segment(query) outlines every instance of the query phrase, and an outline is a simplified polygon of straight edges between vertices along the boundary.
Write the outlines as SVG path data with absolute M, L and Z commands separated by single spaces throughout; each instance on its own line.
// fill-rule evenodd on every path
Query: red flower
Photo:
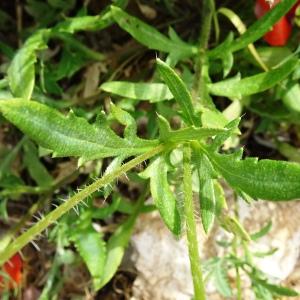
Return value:
M 299 0 L 290 11 L 287 15 L 282 17 L 277 23 L 273 25 L 272 30 L 265 34 L 264 39 L 269 45 L 274 46 L 284 46 L 287 42 L 290 36 L 292 30 L 291 19 L 294 17 L 296 9 L 300 4 L 300 0 Z M 281 0 L 276 0 L 270 5 L 270 1 L 264 0 L 256 0 L 255 9 L 255 14 L 257 18 L 261 17 L 276 5 Z
M 20 255 L 16 253 L 9 261 L 5 263 L 2 269 L 2 272 L 6 273 L 10 279 L 8 283 L 8 287 L 10 288 L 14 288 L 19 285 L 20 285 L 22 277 L 22 267 L 23 263 Z M 4 277 L 5 276 L 0 276 L 0 289 L 7 285 L 6 281 L 7 279 L 2 277 Z

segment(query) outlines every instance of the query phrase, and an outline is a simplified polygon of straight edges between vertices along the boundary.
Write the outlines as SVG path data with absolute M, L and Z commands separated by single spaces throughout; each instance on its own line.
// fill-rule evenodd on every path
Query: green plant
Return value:
M 203 4 L 203 20 L 198 44 L 186 43 L 171 27 L 167 36 L 124 11 L 127 1 L 117 1 L 98 16 L 84 15 L 66 19 L 47 29 L 40 28 L 30 35 L 11 61 L 6 76 L 0 83 L 7 96 L 1 96 L 0 110 L 5 119 L 22 131 L 25 135 L 14 152 L 8 154 L 0 167 L 3 179 L 19 148 L 24 149 L 25 163 L 37 186 L 30 186 L 15 180 L 13 185 L 4 187 L 2 197 L 17 197 L 23 193 L 40 195 L 39 205 L 33 208 L 35 212 L 43 206 L 43 202 L 58 187 L 63 185 L 65 181 L 55 181 L 39 160 L 35 142 L 44 153 L 52 153 L 53 157 L 77 157 L 79 166 L 85 166 L 92 160 L 102 163 L 106 158 L 114 158 L 101 178 L 83 187 L 14 240 L 11 232 L 3 242 L 0 263 L 4 263 L 45 230 L 52 224 L 51 237 L 58 245 L 54 262 L 49 274 L 52 279 L 64 258 L 71 255 L 65 248 L 72 242 L 86 264 L 93 279 L 94 290 L 98 290 L 108 283 L 118 268 L 131 235 L 136 219 L 140 212 L 150 208 L 143 204 L 150 191 L 155 205 L 166 225 L 175 236 L 180 236 L 186 228 L 194 287 L 194 300 L 205 299 L 205 290 L 198 246 L 194 215 L 192 174 L 196 174 L 201 220 L 204 230 L 208 235 L 216 219 L 224 228 L 237 235 L 231 243 L 233 249 L 241 245 L 248 254 L 246 239 L 251 238 L 236 219 L 224 213 L 226 202 L 220 181 L 224 179 L 235 192 L 247 201 L 259 199 L 275 201 L 289 201 L 300 197 L 300 167 L 298 163 L 265 159 L 243 158 L 243 148 L 235 147 L 232 141 L 240 134 L 239 127 L 243 107 L 262 115 L 270 114 L 272 104 L 268 93 L 280 95 L 279 111 L 272 116 L 280 121 L 287 119 L 298 124 L 299 103 L 295 95 L 299 97 L 299 59 L 297 50 L 271 48 L 255 50 L 255 60 L 246 53 L 242 54 L 244 60 L 250 61 L 254 69 L 253 73 L 241 78 L 240 74 L 215 82 L 213 78 L 227 77 L 234 68 L 234 53 L 244 49 L 264 35 L 270 27 L 291 9 L 297 0 L 284 0 L 246 30 L 241 36 L 236 38 L 230 33 L 225 41 L 213 48 L 208 49 L 212 23 L 216 16 L 214 0 L 205 0 Z M 130 100 L 125 100 L 110 102 L 89 112 L 79 110 L 72 101 L 56 101 L 44 95 L 62 93 L 59 82 L 62 78 L 69 78 L 86 64 L 86 60 L 103 61 L 106 56 L 89 48 L 72 36 L 78 31 L 101 30 L 115 22 L 143 46 L 161 52 L 165 62 L 157 57 L 155 81 L 163 81 L 148 83 L 144 82 L 108 81 L 101 84 L 101 90 Z M 235 253 L 219 259 L 213 259 L 204 265 L 219 279 L 220 292 L 227 297 L 233 295 L 224 276 L 224 265 L 237 269 L 237 283 L 241 268 L 251 277 L 258 300 L 265 291 L 271 294 L 297 296 L 295 291 L 268 283 L 258 269 L 249 260 L 241 259 Z M 120 176 L 130 171 L 130 176 L 140 181 L 143 191 L 135 205 L 131 206 L 111 187 Z M 129 215 L 127 219 L 107 240 L 93 228 L 92 221 L 106 218 L 119 210 Z M 135 107 L 135 102 L 145 100 L 153 102 L 153 108 L 148 117 L 152 125 L 145 139 L 137 135 L 139 114 L 133 109 L 132 114 L 126 112 L 126 107 Z M 43 55 L 50 39 L 59 39 L 65 44 L 61 60 L 55 70 L 50 61 L 44 60 Z M 96 211 L 77 205 L 86 202 L 87 207 L 93 206 L 92 199 L 96 194 L 107 198 L 111 193 L 113 201 L 108 207 Z M 179 174 L 183 174 L 183 183 L 178 185 L 183 193 L 183 209 L 173 192 L 172 181 Z M 188 71 L 186 76 L 180 77 L 174 69 L 187 60 L 195 66 L 195 75 Z M 223 113 L 216 107 L 213 96 L 226 97 L 233 101 Z M 275 62 L 267 57 L 279 50 L 283 58 Z M 262 95 L 271 102 L 255 102 L 251 95 Z M 257 66 L 257 56 L 268 69 L 262 73 Z M 119 136 L 112 128 L 117 125 L 125 128 Z M 42 295 L 48 295 L 52 282 L 48 281 Z M 176 129 L 171 128 L 170 121 L 173 116 L 177 117 Z M 149 163 L 146 169 L 136 170 L 145 160 Z M 222 148 L 225 144 L 234 151 L 227 153 Z M 73 208 L 79 216 L 65 214 Z M 74 109 L 66 115 L 58 110 Z M 238 290 L 238 298 L 242 299 L 241 286 Z M 72 223 L 76 228 L 67 233 Z M 173 108 L 174 100 L 179 113 Z

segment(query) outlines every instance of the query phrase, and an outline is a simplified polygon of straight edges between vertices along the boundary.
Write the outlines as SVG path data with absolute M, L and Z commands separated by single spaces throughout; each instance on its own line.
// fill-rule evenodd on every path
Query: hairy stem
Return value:
M 36 187 L 38 188 L 32 187 L 32 189 L 38 189 L 36 190 L 40 192 L 38 193 L 43 193 L 44 191 L 44 194 L 40 196 L 38 201 L 32 205 L 28 211 L 20 220 L 20 221 L 7 232 L 3 238 L 2 236 L 0 240 L 0 244 L 1 244 L 3 240 L 9 241 L 25 226 L 27 221 L 31 219 L 34 214 L 40 209 L 46 205 L 50 200 L 53 193 L 53 192 L 61 187 L 66 183 L 67 183 L 71 182 L 76 179 L 79 173 L 79 171 L 77 170 L 70 173 L 62 179 L 56 180 L 55 181 L 51 186 L 44 188 Z M 12 191 L 12 193 L 17 192 L 16 194 L 21 191 L 17 189 L 16 191 Z M 22 194 L 25 194 L 28 190 L 24 189 Z M 3 194 L 1 193 L 0 193 L 1 196 Z
M 63 215 L 82 201 L 93 193 L 114 180 L 121 175 L 146 160 L 161 152 L 165 149 L 165 145 L 159 145 L 151 150 L 131 160 L 116 170 L 104 176 L 73 196 L 54 210 L 47 215 L 40 221 L 20 236 L 13 242 L 9 245 L 5 249 L 0 255 L 0 266 L 12 257 L 16 253 L 21 250 L 21 249 L 49 226 L 54 223 Z
M 204 285 L 202 272 L 201 267 L 201 263 L 198 246 L 196 224 L 194 216 L 194 210 L 192 188 L 192 183 L 191 160 L 191 150 L 189 145 L 185 145 L 183 152 L 183 175 L 184 197 L 184 207 L 186 222 L 186 228 L 188 244 L 189 255 L 194 288 L 194 300 L 205 300 L 205 289 Z

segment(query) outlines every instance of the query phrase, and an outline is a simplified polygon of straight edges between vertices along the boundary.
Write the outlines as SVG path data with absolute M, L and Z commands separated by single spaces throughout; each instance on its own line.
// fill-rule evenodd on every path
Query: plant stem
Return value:
M 235 267 L 236 275 L 236 280 L 237 296 L 237 300 L 242 300 L 242 291 L 241 278 L 240 273 L 239 266 L 237 266 Z M 237 238 L 235 235 L 233 242 L 233 248 L 234 254 L 237 258 L 238 253 L 237 252 Z
M 191 160 L 191 152 L 190 145 L 184 145 L 183 154 L 183 175 L 184 197 L 184 207 L 186 222 L 186 228 L 188 244 L 189 255 L 194 288 L 194 300 L 205 300 L 205 289 L 204 285 L 202 272 L 201 267 L 201 263 L 198 246 L 196 224 L 194 216 L 194 210 L 192 188 L 192 183 Z
M 210 36 L 212 19 L 215 7 L 215 5 L 214 0 L 203 0 L 202 9 L 202 16 L 201 20 L 202 20 L 200 32 L 199 45 L 199 52 L 204 51 L 207 49 L 209 38 Z
M 242 300 L 242 285 L 240 273 L 239 266 L 237 266 L 235 267 L 236 275 L 236 280 L 237 296 L 237 300 Z M 238 201 L 237 195 L 235 193 L 234 206 L 234 214 L 237 220 L 239 220 L 238 204 L 237 200 Z M 233 248 L 234 254 L 237 258 L 238 256 L 238 240 L 237 236 L 235 236 L 233 242 Z
M 211 31 L 211 27 L 213 15 L 215 9 L 215 5 L 214 0 L 203 0 L 202 8 L 202 12 L 200 34 L 198 49 L 198 61 L 196 67 L 196 73 L 194 85 L 194 97 L 200 97 L 200 104 L 207 106 L 211 106 L 211 104 L 208 100 L 206 96 L 206 81 L 208 74 L 208 67 L 206 54 L 206 50 L 208 46 L 208 43 Z
M 121 175 L 125 173 L 137 165 L 161 152 L 165 149 L 165 145 L 159 145 L 151 150 L 131 160 L 114 171 L 100 178 L 90 185 L 70 198 L 65 202 L 58 207 L 47 215 L 41 220 L 27 231 L 20 236 L 12 243 L 6 247 L 2 253 L 0 253 L 0 266 L 12 257 L 16 253 L 21 250 L 21 249 L 49 226 L 54 223 L 63 215 L 82 201 L 93 193 L 114 180 Z

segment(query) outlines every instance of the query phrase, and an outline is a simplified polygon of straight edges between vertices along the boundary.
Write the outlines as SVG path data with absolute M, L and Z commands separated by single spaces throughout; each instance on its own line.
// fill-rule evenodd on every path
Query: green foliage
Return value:
M 99 87 L 104 91 L 124 97 L 136 100 L 147 100 L 153 103 L 158 102 L 165 100 L 169 100 L 173 98 L 173 96 L 169 90 L 166 85 L 159 83 L 137 83 L 117 81 L 110 82 L 106 82 Z
M 99 158 L 122 155 L 129 156 L 145 152 L 158 144 L 157 141 L 153 141 L 143 140 L 135 136 L 135 126 L 128 114 L 117 108 L 112 109 L 117 119 L 123 124 L 127 126 L 125 132 L 125 138 L 118 137 L 108 125 L 103 116 L 99 115 L 99 118 L 94 125 L 89 124 L 86 119 L 78 117 L 72 112 L 65 116 L 54 109 L 34 101 L 27 101 L 20 99 L 12 99 L 0 102 L 0 109 L 4 116 L 18 127 L 29 136 L 42 146 L 53 151 L 53 155 L 57 157 L 66 156 L 74 156 L 81 157 L 84 161 Z
M 253 234 L 251 234 L 251 239 L 254 240 L 260 239 L 260 238 L 264 236 L 271 230 L 272 226 L 272 222 L 270 220 L 266 225 L 257 232 Z
M 297 67 L 298 63 L 298 59 L 291 59 L 279 67 L 273 70 L 245 78 L 242 79 L 238 76 L 219 82 L 208 85 L 209 91 L 212 95 L 224 96 L 228 97 L 232 99 L 240 99 L 245 96 L 247 96 L 261 92 L 269 89 L 280 82 L 290 74 Z
M 173 192 L 170 188 L 168 181 L 168 173 L 169 169 L 164 157 L 158 157 L 143 173 L 139 174 L 144 178 L 150 178 L 150 184 L 151 194 L 153 198 L 154 202 L 158 209 L 166 225 L 175 235 L 179 235 L 181 232 L 181 223 L 179 209 L 177 201 L 175 196 Z
M 170 39 L 162 34 L 154 28 L 150 26 L 138 19 L 129 15 L 121 9 L 115 6 L 112 6 L 111 9 L 113 17 L 118 24 L 122 29 L 126 31 L 136 40 L 150 49 L 156 50 L 169 53 L 170 55 L 179 59 L 193 55 L 197 53 L 197 47 L 192 46 L 184 42 L 178 37 L 174 31 L 171 31 Z
M 38 155 L 38 151 L 36 147 L 30 140 L 26 141 L 23 147 L 24 149 L 24 163 L 28 169 L 29 172 L 31 176 L 36 182 L 39 186 L 44 187 L 50 187 L 53 183 L 53 179 L 45 167 L 40 161 Z
M 230 286 L 228 282 L 227 274 L 226 270 L 224 266 L 224 262 L 222 260 L 218 260 L 215 265 L 213 269 L 213 271 L 214 283 L 219 293 L 225 297 L 231 297 L 232 295 L 232 291 Z
M 89 271 L 93 279 L 93 284 L 96 290 L 98 289 L 104 269 L 106 257 L 106 251 L 105 244 L 103 240 L 101 235 L 95 231 L 92 227 L 90 227 L 80 230 L 75 234 L 74 234 L 73 238 L 76 248 L 86 264 Z
M 246 158 L 245 160 L 241 160 L 241 152 L 233 153 L 235 154 L 225 155 L 208 152 L 208 156 L 214 166 L 226 180 L 229 184 L 237 190 L 237 192 L 242 191 L 246 193 L 253 198 L 277 201 L 296 199 L 300 197 L 300 166 L 295 163 L 281 161 L 267 160 L 259 160 L 256 158 Z
M 178 143 L 186 141 L 191 141 L 193 140 L 200 141 L 209 137 L 212 137 L 216 135 L 221 133 L 226 132 L 226 129 L 210 128 L 201 127 L 201 128 L 193 126 L 186 127 L 175 131 L 170 128 L 170 125 L 166 119 L 161 116 L 158 116 L 159 134 L 159 138 L 161 142 L 168 143 Z
M 137 203 L 135 207 L 134 211 L 130 217 L 117 229 L 107 242 L 107 255 L 100 283 L 97 287 L 98 290 L 109 282 L 116 272 L 121 262 L 126 248 L 130 239 L 131 233 L 132 235 L 134 225 L 144 199 L 141 197 Z
M 271 221 L 254 234 L 249 234 L 239 219 L 237 206 L 229 212 L 223 186 L 224 181 L 240 196 L 250 203 L 252 199 L 284 201 L 300 198 L 300 177 L 299 154 L 296 147 L 298 140 L 292 145 L 286 142 L 300 136 L 298 126 L 293 127 L 292 134 L 281 135 L 283 130 L 292 124 L 299 124 L 299 82 L 300 75 L 299 50 L 294 40 L 283 48 L 261 47 L 255 48 L 250 44 L 257 41 L 295 4 L 297 0 L 283 0 L 256 22 L 243 10 L 241 15 L 226 8 L 222 10 L 243 34 L 237 38 L 225 28 L 215 26 L 216 42 L 211 39 L 211 19 L 216 17 L 214 0 L 204 1 L 200 41 L 198 46 L 192 26 L 187 32 L 181 32 L 181 22 L 186 22 L 168 1 L 163 5 L 156 1 L 153 7 L 161 4 L 174 19 L 155 27 L 124 11 L 128 4 L 127 0 L 117 0 L 96 14 L 88 14 L 89 0 L 78 10 L 75 1 L 50 0 L 45 2 L 27 0 L 25 9 L 33 19 L 33 25 L 19 35 L 18 39 L 26 38 L 22 46 L 16 51 L 8 44 L 0 42 L 0 50 L 9 60 L 0 66 L 5 78 L 0 81 L 0 106 L 2 131 L 11 133 L 8 145 L 0 148 L 0 194 L 3 199 L 0 205 L 0 216 L 9 220 L 6 207 L 8 201 L 38 195 L 37 203 L 31 199 L 34 204 L 16 227 L 1 242 L 0 261 L 1 265 L 52 224 L 50 239 L 58 247 L 41 298 L 57 297 L 61 285 L 56 278 L 63 264 L 73 265 L 76 250 L 91 275 L 94 293 L 111 281 L 120 266 L 139 214 L 157 209 L 164 223 L 176 238 L 186 230 L 193 282 L 195 300 L 205 300 L 205 290 L 199 254 L 195 216 L 199 214 L 205 234 L 210 234 L 213 226 L 218 224 L 234 236 L 218 243 L 226 248 L 224 256 L 207 261 L 207 279 L 212 280 L 221 296 L 242 299 L 242 273 L 250 278 L 256 298 L 271 299 L 278 296 L 299 296 L 296 291 L 269 282 L 266 277 L 253 263 L 252 256 L 263 257 L 275 253 L 273 248 L 262 253 L 251 253 L 247 244 L 268 234 L 271 228 Z M 245 157 L 240 146 L 244 144 L 248 154 L 247 133 L 256 135 L 257 131 L 270 141 L 266 142 L 293 162 Z M 131 49 L 132 43 L 119 48 L 115 46 L 130 37 L 148 49 L 157 51 L 155 68 L 148 70 L 152 63 L 137 65 L 148 57 L 142 47 Z M 47 213 L 33 226 L 14 240 L 13 236 L 40 208 Z M 52 210 L 51 201 L 56 207 L 56 197 L 73 191 L 75 184 L 80 186 L 78 192 Z M 66 174 L 64 163 L 73 163 L 73 157 L 78 158 L 78 169 Z M 115 231 L 104 234 L 101 227 L 117 223 Z M 229 283 L 228 272 L 231 268 L 236 273 L 236 284 Z M 4 19 L 1 23 L 4 27 L 12 20 L 0 11 Z M 194 208 L 194 192 L 198 194 L 200 205 Z M 218 43 L 219 29 L 226 38 L 223 43 Z M 108 35 L 111 42 L 108 48 L 102 46 Z M 251 24 L 248 30 L 243 26 L 243 18 Z M 154 204 L 144 205 L 146 198 L 152 198 Z M 87 198 L 86 208 L 76 207 Z M 164 34 L 166 23 L 169 28 L 168 36 Z M 104 30 L 99 42 L 98 34 L 99 30 Z M 73 208 L 79 215 L 67 213 Z M 240 137 L 239 123 L 244 134 Z M 108 29 L 113 23 L 120 26 Z M 226 98 L 236 101 L 230 104 Z M 249 58 L 248 47 L 253 56 Z M 21 132 L 6 123 L 16 126 Z
M 192 102 L 192 97 L 183 81 L 179 77 L 174 70 L 165 63 L 159 59 L 157 59 L 157 67 L 160 74 L 162 78 L 166 83 L 171 92 L 178 103 L 182 111 L 184 119 L 188 125 L 195 125 L 195 126 L 199 125 L 199 118 L 196 116 Z
M 12 61 L 8 70 L 8 79 L 10 88 L 13 96 L 17 97 L 21 97 L 25 99 L 30 99 L 32 94 L 35 83 L 35 67 L 34 65 L 37 59 L 36 54 L 37 51 L 47 48 L 45 40 L 50 32 L 45 29 L 38 31 L 34 34 L 27 40 L 22 48 L 17 52 Z
M 221 44 L 212 50 L 208 52 L 208 56 L 211 58 L 221 57 L 224 53 L 233 52 L 240 50 L 262 37 L 265 33 L 269 31 L 270 27 L 274 24 L 283 16 L 288 12 L 297 1 L 298 0 L 283 0 L 271 10 L 270 10 L 261 18 L 248 28 L 248 30 L 240 37 L 239 37 L 230 43 L 226 42 L 226 41 Z
M 197 171 L 199 179 L 199 186 L 200 192 L 199 190 L 200 205 L 201 219 L 203 226 L 205 232 L 208 233 L 214 222 L 216 211 L 216 204 L 215 187 L 214 182 L 215 182 L 214 178 L 216 178 L 216 174 L 209 160 L 206 155 L 201 154 L 196 158 L 198 159 L 197 164 Z
M 262 286 L 262 287 L 266 289 L 273 294 L 274 294 L 277 296 L 289 296 L 294 297 L 299 296 L 299 293 L 294 290 L 278 285 L 268 283 L 266 280 L 261 279 L 257 278 L 254 274 L 254 276 L 251 276 L 252 282 L 253 284 Z

